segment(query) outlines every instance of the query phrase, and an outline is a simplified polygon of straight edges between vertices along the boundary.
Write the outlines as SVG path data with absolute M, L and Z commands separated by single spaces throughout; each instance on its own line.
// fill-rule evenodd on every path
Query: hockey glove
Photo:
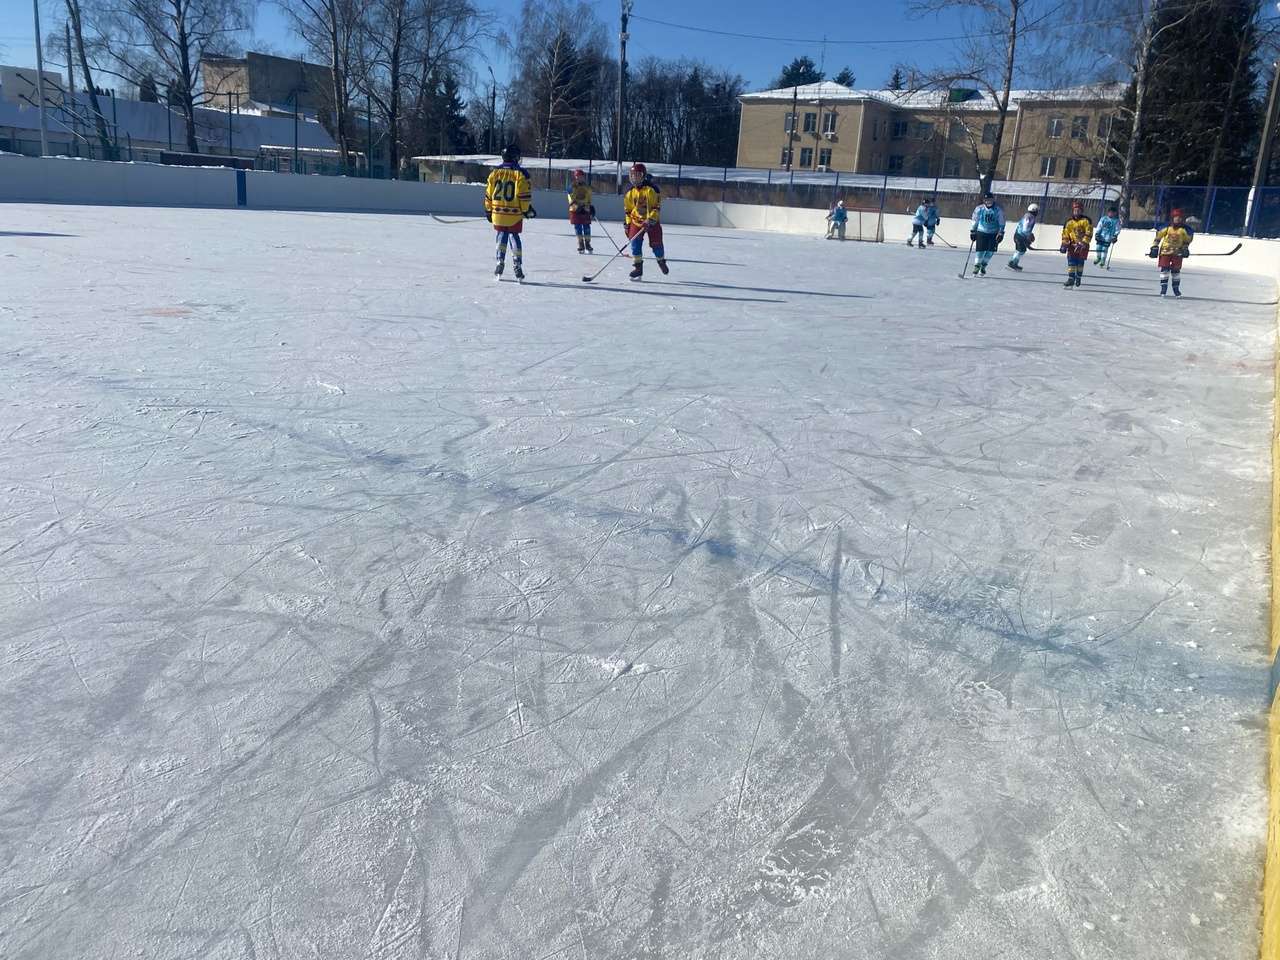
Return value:
M 575 203 L 571 203 L 569 206 L 569 210 L 571 214 L 577 213 L 580 207 Z
M 596 215 L 596 210 L 593 204 L 588 207 L 589 214 L 594 218 Z
M 1026 241 L 1028 245 L 1034 245 L 1035 241 L 1035 237 L 1034 233 L 1026 234 Z
M 488 222 L 492 223 L 492 215 L 490 211 L 485 211 L 485 218 Z
M 1004 233 L 997 234 L 997 244 L 1003 243 L 1005 237 Z
M 1067 251 L 1067 244 L 1061 244 L 1059 250 L 1060 253 L 1065 254 Z
M 970 235 L 971 242 L 976 242 L 977 236 L 977 230 L 971 230 L 969 235 Z
M 1159 253 L 1159 249 L 1157 245 L 1152 245 L 1148 252 L 1148 257 L 1154 259 L 1158 258 Z
M 533 219 L 537 217 L 537 211 L 531 204 L 527 209 L 525 216 L 526 219 Z
M 1185 259 L 1191 255 L 1189 249 L 1184 249 L 1180 252 L 1179 256 Z

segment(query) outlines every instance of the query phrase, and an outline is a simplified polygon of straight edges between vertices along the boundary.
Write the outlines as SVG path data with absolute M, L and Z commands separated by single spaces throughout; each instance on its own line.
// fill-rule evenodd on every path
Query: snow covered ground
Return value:
M 1275 290 L 1264 280 L 1187 269 L 1183 301 L 1161 301 L 1149 262 L 1088 271 L 1082 291 L 1063 291 L 1058 254 L 1030 254 L 1026 273 L 957 280 L 964 253 L 669 227 L 673 275 L 629 284 L 621 261 L 590 287 L 566 225 L 547 210 L 526 235 L 529 285 L 492 284 L 488 225 L 410 217 L 5 205 L 0 312 L 0 955 L 9 958 L 902 958 L 1254 958 L 1264 823 L 1265 596 Z

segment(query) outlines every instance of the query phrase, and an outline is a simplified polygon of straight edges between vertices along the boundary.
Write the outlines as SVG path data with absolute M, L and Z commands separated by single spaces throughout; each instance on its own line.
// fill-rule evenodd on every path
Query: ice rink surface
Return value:
M 488 225 L 410 217 L 5 205 L 0 239 L 0 460 L 0 956 L 7 958 L 645 958 L 743 960 L 1255 957 L 1264 813 L 1265 619 L 1275 292 L 1268 281 L 1186 267 L 1183 301 L 1160 300 L 1150 263 L 1087 270 L 1083 290 L 1062 290 L 1063 257 L 1032 252 L 1020 277 L 998 256 L 986 280 L 957 280 L 964 252 L 667 227 L 672 276 L 627 283 L 622 260 L 590 287 L 567 225 L 547 210 L 525 235 L 530 285 L 494 284 Z

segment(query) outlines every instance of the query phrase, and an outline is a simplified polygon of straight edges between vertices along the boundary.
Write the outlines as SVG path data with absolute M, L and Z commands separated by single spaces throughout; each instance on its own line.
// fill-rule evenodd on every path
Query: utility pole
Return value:
M 616 156 L 616 185 L 618 194 L 622 192 L 623 174 L 623 143 L 626 65 L 626 45 L 629 38 L 628 27 L 629 18 L 633 9 L 633 0 L 621 0 L 621 24 L 617 111 Z
M 787 138 L 786 155 L 786 169 L 789 173 L 792 168 L 795 141 L 797 137 L 796 132 L 798 116 L 798 84 L 793 89 L 793 98 L 789 125 L 784 123 Z
M 366 172 L 367 178 L 372 178 L 372 116 L 371 93 L 367 93 L 366 113 L 367 117 L 367 143 Z
M 47 128 L 43 74 L 42 41 L 39 14 L 39 0 L 33 0 L 35 39 L 37 63 L 37 79 L 36 84 L 38 101 L 41 144 L 41 157 L 48 156 Z
M 1277 111 L 1280 106 L 1280 62 L 1272 63 L 1273 75 L 1264 123 L 1264 127 L 1251 188 L 1248 197 L 1247 208 L 1243 236 L 1250 236 L 1254 233 L 1257 210 L 1262 200 L 1262 192 L 1265 187 L 1270 170 Z

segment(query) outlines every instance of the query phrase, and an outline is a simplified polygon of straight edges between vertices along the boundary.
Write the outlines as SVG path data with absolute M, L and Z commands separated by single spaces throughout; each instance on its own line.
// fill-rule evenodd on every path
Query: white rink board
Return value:
M 530 285 L 491 283 L 492 233 L 480 219 L 448 224 L 421 216 L 5 205 L 0 519 L 0 957 L 36 960 L 88 957 L 719 958 L 1119 957 L 1253 960 L 1265 826 L 1266 570 L 1275 295 L 1271 279 L 1187 269 L 1182 302 L 1159 300 L 1149 263 L 1087 273 L 1082 291 L 1061 289 L 1062 257 L 1029 254 L 1026 273 L 957 280 L 964 252 L 668 226 L 673 275 L 628 284 L 621 261 L 589 287 L 566 224 L 546 208 L 525 234 Z

